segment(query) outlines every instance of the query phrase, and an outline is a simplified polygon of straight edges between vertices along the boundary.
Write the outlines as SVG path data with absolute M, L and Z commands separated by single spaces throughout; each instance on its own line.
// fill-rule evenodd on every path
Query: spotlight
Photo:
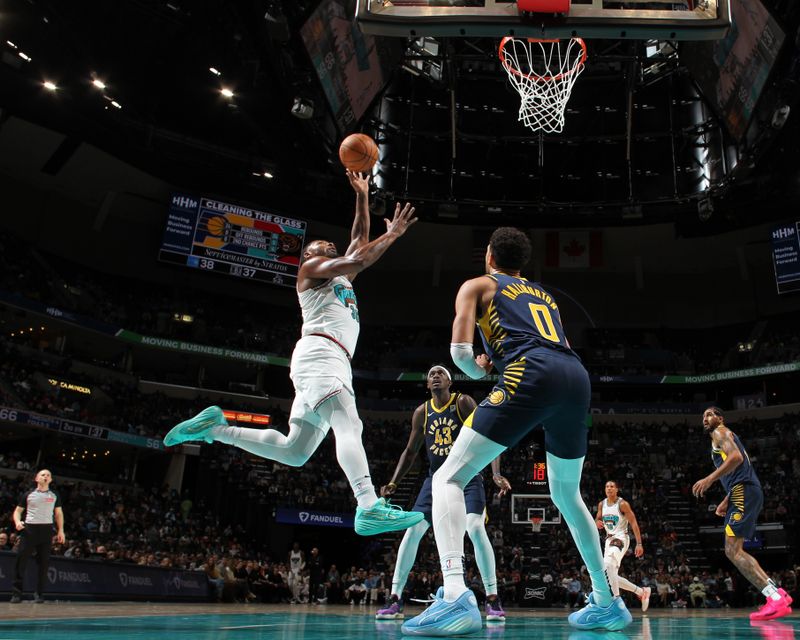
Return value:
M 58 87 L 53 82 L 49 81 L 44 81 L 43 84 L 44 88 L 48 90 L 53 92 L 56 91 Z
M 98 78 L 94 78 L 91 83 L 97 88 L 103 90 L 106 88 L 106 84 Z
M 119 103 L 115 100 L 111 100 L 110 102 L 112 106 L 113 106 L 117 109 L 122 109 L 122 107 L 120 103 Z
M 228 88 L 224 87 L 220 90 L 221 95 L 226 98 L 231 100 L 234 96 L 234 92 Z
M 295 96 L 291 109 L 291 113 L 296 117 L 304 120 L 311 119 L 314 115 L 314 102 L 310 99 L 299 96 Z
M 212 74 L 216 76 L 220 76 L 222 75 L 220 71 L 214 67 L 212 66 L 213 67 L 209 67 L 209 70 Z
M 20 50 L 17 55 L 22 59 L 27 62 L 31 62 L 32 58 Z

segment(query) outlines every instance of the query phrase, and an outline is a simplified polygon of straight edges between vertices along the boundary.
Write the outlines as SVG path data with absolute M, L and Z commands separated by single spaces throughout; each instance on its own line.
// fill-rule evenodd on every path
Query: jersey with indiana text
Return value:
M 460 414 L 458 407 L 458 399 L 461 394 L 451 393 L 449 400 L 444 406 L 439 408 L 435 407 L 432 399 L 427 401 L 424 406 L 425 415 L 424 428 L 426 448 L 430 466 L 431 475 L 440 467 L 448 456 L 464 420 Z
M 301 335 L 322 334 L 329 336 L 342 345 L 350 357 L 354 355 L 360 328 L 357 301 L 351 282 L 344 276 L 337 276 L 315 287 L 298 293 L 303 319 Z
M 507 365 L 518 360 L 532 349 L 542 346 L 559 350 L 575 355 L 568 344 L 555 300 L 537 283 L 530 282 L 523 278 L 497 273 L 489 276 L 497 282 L 497 290 L 485 312 L 478 322 L 485 349 L 498 371 L 502 372 Z
M 741 464 L 728 474 L 724 475 L 719 478 L 725 489 L 728 494 L 733 487 L 739 484 L 748 484 L 760 487 L 760 482 L 750 461 L 749 456 L 746 451 L 738 436 L 731 432 L 736 445 L 740 452 L 743 458 Z M 721 449 L 715 449 L 712 445 L 712 460 L 715 468 L 719 468 L 728 457 Z
M 622 513 L 620 509 L 621 498 L 618 498 L 615 503 L 611 504 L 605 498 L 602 503 L 602 519 L 606 532 L 609 537 L 617 537 L 619 538 L 628 536 L 628 520 Z

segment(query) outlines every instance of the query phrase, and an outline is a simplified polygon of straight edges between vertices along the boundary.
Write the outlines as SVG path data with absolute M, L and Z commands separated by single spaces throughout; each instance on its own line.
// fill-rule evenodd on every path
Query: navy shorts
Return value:
M 589 376 L 579 359 L 570 354 L 545 347 L 533 349 L 520 359 L 509 364 L 488 397 L 483 400 L 463 424 L 497 443 L 511 448 L 539 424 L 544 426 L 546 451 L 560 458 L 575 459 L 586 455 L 588 443 L 587 415 L 589 411 L 591 392 Z
M 466 485 L 464 491 L 467 514 L 483 514 L 486 506 L 486 499 L 482 475 L 478 474 Z M 432 477 L 429 473 L 425 480 L 412 510 L 423 513 L 426 520 L 429 524 L 432 523 Z
M 741 483 L 733 486 L 729 494 L 729 504 L 725 518 L 725 532 L 727 537 L 736 537 L 748 539 L 753 539 L 756 533 L 757 519 L 763 507 L 763 493 L 760 486 L 747 483 Z

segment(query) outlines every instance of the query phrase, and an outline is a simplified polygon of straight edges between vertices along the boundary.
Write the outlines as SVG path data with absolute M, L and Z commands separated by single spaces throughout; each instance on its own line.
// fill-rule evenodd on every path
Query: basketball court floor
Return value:
M 159 640 L 163 639 L 178 640 L 318 640 L 335 638 L 353 640 L 393 640 L 402 638 L 400 621 L 375 621 L 373 608 L 341 606 L 187 605 L 156 605 L 132 603 L 89 604 L 56 602 L 37 605 L 26 603 L 16 605 L 0 604 L 0 640 L 19 640 L 31 638 L 66 640 Z M 747 610 L 654 610 L 643 616 L 635 611 L 634 622 L 623 632 L 581 632 L 571 629 L 566 622 L 567 611 L 559 608 L 537 611 L 509 611 L 509 618 L 505 625 L 485 624 L 481 632 L 467 637 L 502 640 L 706 640 L 740 640 L 744 639 L 789 640 L 800 636 L 800 617 L 790 617 L 768 622 L 750 623 Z

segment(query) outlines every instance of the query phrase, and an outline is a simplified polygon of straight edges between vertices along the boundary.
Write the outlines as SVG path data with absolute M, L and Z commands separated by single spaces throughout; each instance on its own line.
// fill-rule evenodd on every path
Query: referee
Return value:
M 18 550 L 11 602 L 18 603 L 22 601 L 23 579 L 28 559 L 36 551 L 38 562 L 38 581 L 34 601 L 38 603 L 44 602 L 42 596 L 48 565 L 53 534 L 54 521 L 57 529 L 57 542 L 65 543 L 63 512 L 59 495 L 49 488 L 52 478 L 51 471 L 42 468 L 35 476 L 37 486 L 34 490 L 21 494 L 13 514 L 13 520 L 21 539 Z M 23 521 L 23 511 L 25 516 Z

